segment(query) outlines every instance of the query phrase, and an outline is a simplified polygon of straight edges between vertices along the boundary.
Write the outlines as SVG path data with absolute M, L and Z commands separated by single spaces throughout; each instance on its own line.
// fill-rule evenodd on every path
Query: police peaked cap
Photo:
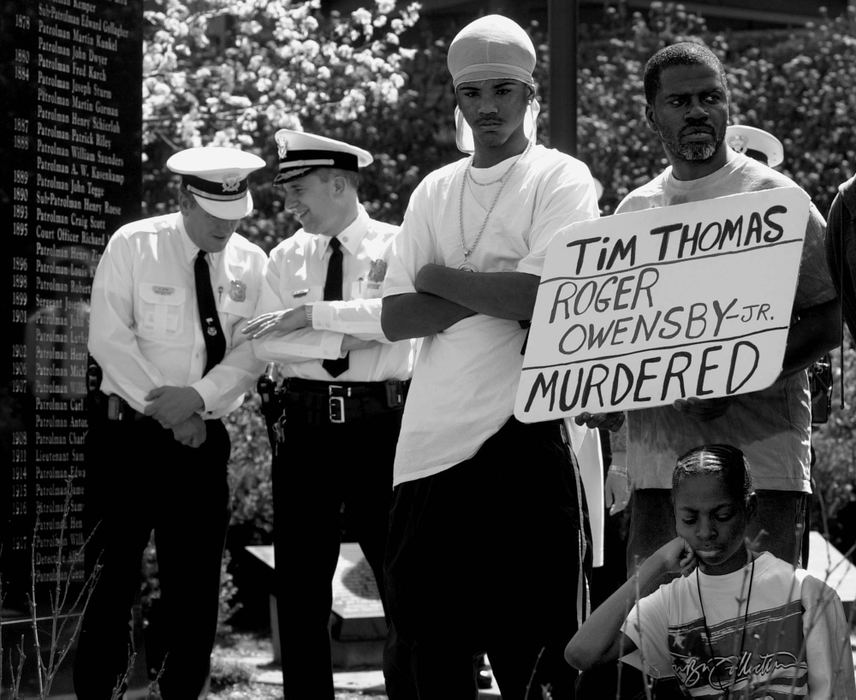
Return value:
M 295 178 L 302 177 L 317 168 L 326 167 L 349 171 L 358 172 L 360 167 L 365 167 L 373 161 L 372 155 L 365 150 L 338 140 L 288 129 L 280 129 L 275 135 L 279 158 L 278 173 L 274 180 L 274 184 L 281 184 Z
M 761 161 L 773 168 L 780 166 L 784 159 L 783 146 L 780 140 L 765 130 L 751 126 L 741 125 L 729 125 L 726 130 L 725 141 L 734 150 Z
M 182 184 L 193 196 L 202 209 L 215 217 L 228 220 L 236 220 L 246 216 L 253 210 L 253 201 L 248 186 L 248 177 L 250 173 L 265 166 L 264 160 L 253 154 L 233 148 L 208 146 L 187 149 L 174 154 L 167 161 L 166 165 L 168 169 L 182 176 Z

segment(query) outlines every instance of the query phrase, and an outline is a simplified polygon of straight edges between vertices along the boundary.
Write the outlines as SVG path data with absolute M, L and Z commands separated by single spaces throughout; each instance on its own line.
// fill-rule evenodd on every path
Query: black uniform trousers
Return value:
M 398 485 L 395 489 L 386 562 L 387 601 L 397 641 L 384 658 L 390 700 L 474 700 L 478 695 L 473 657 L 486 651 L 503 699 L 532 700 L 547 697 L 541 690 L 548 687 L 552 700 L 567 700 L 574 695 L 575 673 L 563 658 L 564 648 L 586 613 L 586 577 L 591 565 L 589 525 L 574 458 L 562 439 L 558 422 L 526 424 L 511 418 L 473 457 L 439 473 Z M 411 684 L 398 682 L 410 676 Z
M 206 420 L 207 440 L 200 448 L 188 448 L 175 441 L 171 430 L 163 429 L 155 420 L 137 416 L 121 421 L 92 418 L 86 440 L 86 496 L 84 520 L 88 532 L 95 525 L 94 534 L 85 552 L 88 571 L 97 563 L 102 567 L 85 615 L 75 660 L 74 683 L 79 700 L 108 700 L 128 667 L 131 641 L 130 610 L 140 589 L 142 555 L 154 529 L 159 574 L 161 621 L 159 633 L 165 655 L 159 684 L 164 700 L 196 699 L 206 684 L 217 623 L 221 559 L 229 517 L 227 472 L 231 442 L 221 420 Z
M 282 661 L 284 697 L 288 700 L 334 700 L 329 630 L 332 596 L 332 580 L 337 562 L 343 525 L 359 544 L 376 578 L 379 590 L 383 591 L 383 563 L 392 490 L 392 467 L 402 414 L 402 408 L 373 411 L 352 421 L 332 424 L 324 411 L 302 410 L 300 398 L 292 395 L 287 403 L 283 439 L 273 459 L 274 537 L 277 608 Z M 379 403 L 371 399 L 368 404 L 379 407 Z

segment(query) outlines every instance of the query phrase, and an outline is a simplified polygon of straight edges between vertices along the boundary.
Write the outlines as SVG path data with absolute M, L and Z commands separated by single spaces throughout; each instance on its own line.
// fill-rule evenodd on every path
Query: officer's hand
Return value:
M 144 399 L 149 402 L 144 409 L 144 414 L 152 417 L 156 420 L 165 428 L 170 429 L 187 420 L 198 411 L 204 409 L 204 401 L 198 392 L 193 387 L 184 387 L 164 386 L 153 389 Z
M 198 414 L 195 414 L 187 420 L 175 426 L 172 430 L 175 440 L 184 445 L 193 448 L 198 448 L 204 443 L 207 437 L 207 430 L 205 422 Z
M 271 333 L 286 334 L 307 326 L 305 306 L 301 305 L 292 309 L 276 311 L 262 314 L 250 320 L 242 330 L 242 332 L 254 339 L 263 337 Z
M 675 409 L 700 421 L 705 421 L 720 417 L 725 413 L 731 403 L 730 397 L 724 397 L 709 399 L 701 399 L 694 397 L 686 399 L 679 399 L 672 403 Z
M 592 414 L 587 412 L 583 412 L 574 418 L 577 425 L 584 425 L 589 428 L 604 428 L 610 431 L 614 432 L 620 429 L 624 421 L 624 412 L 606 413 L 598 413 Z

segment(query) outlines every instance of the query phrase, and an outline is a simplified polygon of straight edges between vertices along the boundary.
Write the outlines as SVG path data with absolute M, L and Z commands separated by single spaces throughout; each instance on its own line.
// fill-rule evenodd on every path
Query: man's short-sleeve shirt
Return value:
M 752 465 L 754 487 L 764 489 L 809 492 L 811 409 L 807 373 L 802 371 L 779 380 L 765 390 L 731 397 L 729 407 L 722 416 L 701 422 L 668 406 L 630 411 L 627 415 L 627 459 L 632 483 L 635 488 L 671 488 L 671 475 L 677 456 L 701 444 L 726 442 L 741 447 Z M 710 175 L 693 181 L 678 181 L 669 168 L 645 185 L 632 192 L 619 204 L 616 214 L 709 199 L 733 194 L 794 185 L 793 180 L 757 161 L 729 149 L 728 163 Z M 807 225 L 793 312 L 832 300 L 836 294 L 825 260 L 824 245 L 825 221 L 812 204 Z

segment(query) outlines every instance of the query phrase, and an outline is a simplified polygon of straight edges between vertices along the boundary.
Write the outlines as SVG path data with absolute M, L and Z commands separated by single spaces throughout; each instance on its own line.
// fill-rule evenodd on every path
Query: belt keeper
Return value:
M 107 397 L 107 419 L 111 421 L 121 421 L 124 417 L 124 410 L 123 401 L 119 395 L 112 394 Z
M 396 408 L 402 406 L 404 402 L 403 382 L 395 380 L 389 380 L 384 383 L 386 394 L 386 402 L 388 408 Z

